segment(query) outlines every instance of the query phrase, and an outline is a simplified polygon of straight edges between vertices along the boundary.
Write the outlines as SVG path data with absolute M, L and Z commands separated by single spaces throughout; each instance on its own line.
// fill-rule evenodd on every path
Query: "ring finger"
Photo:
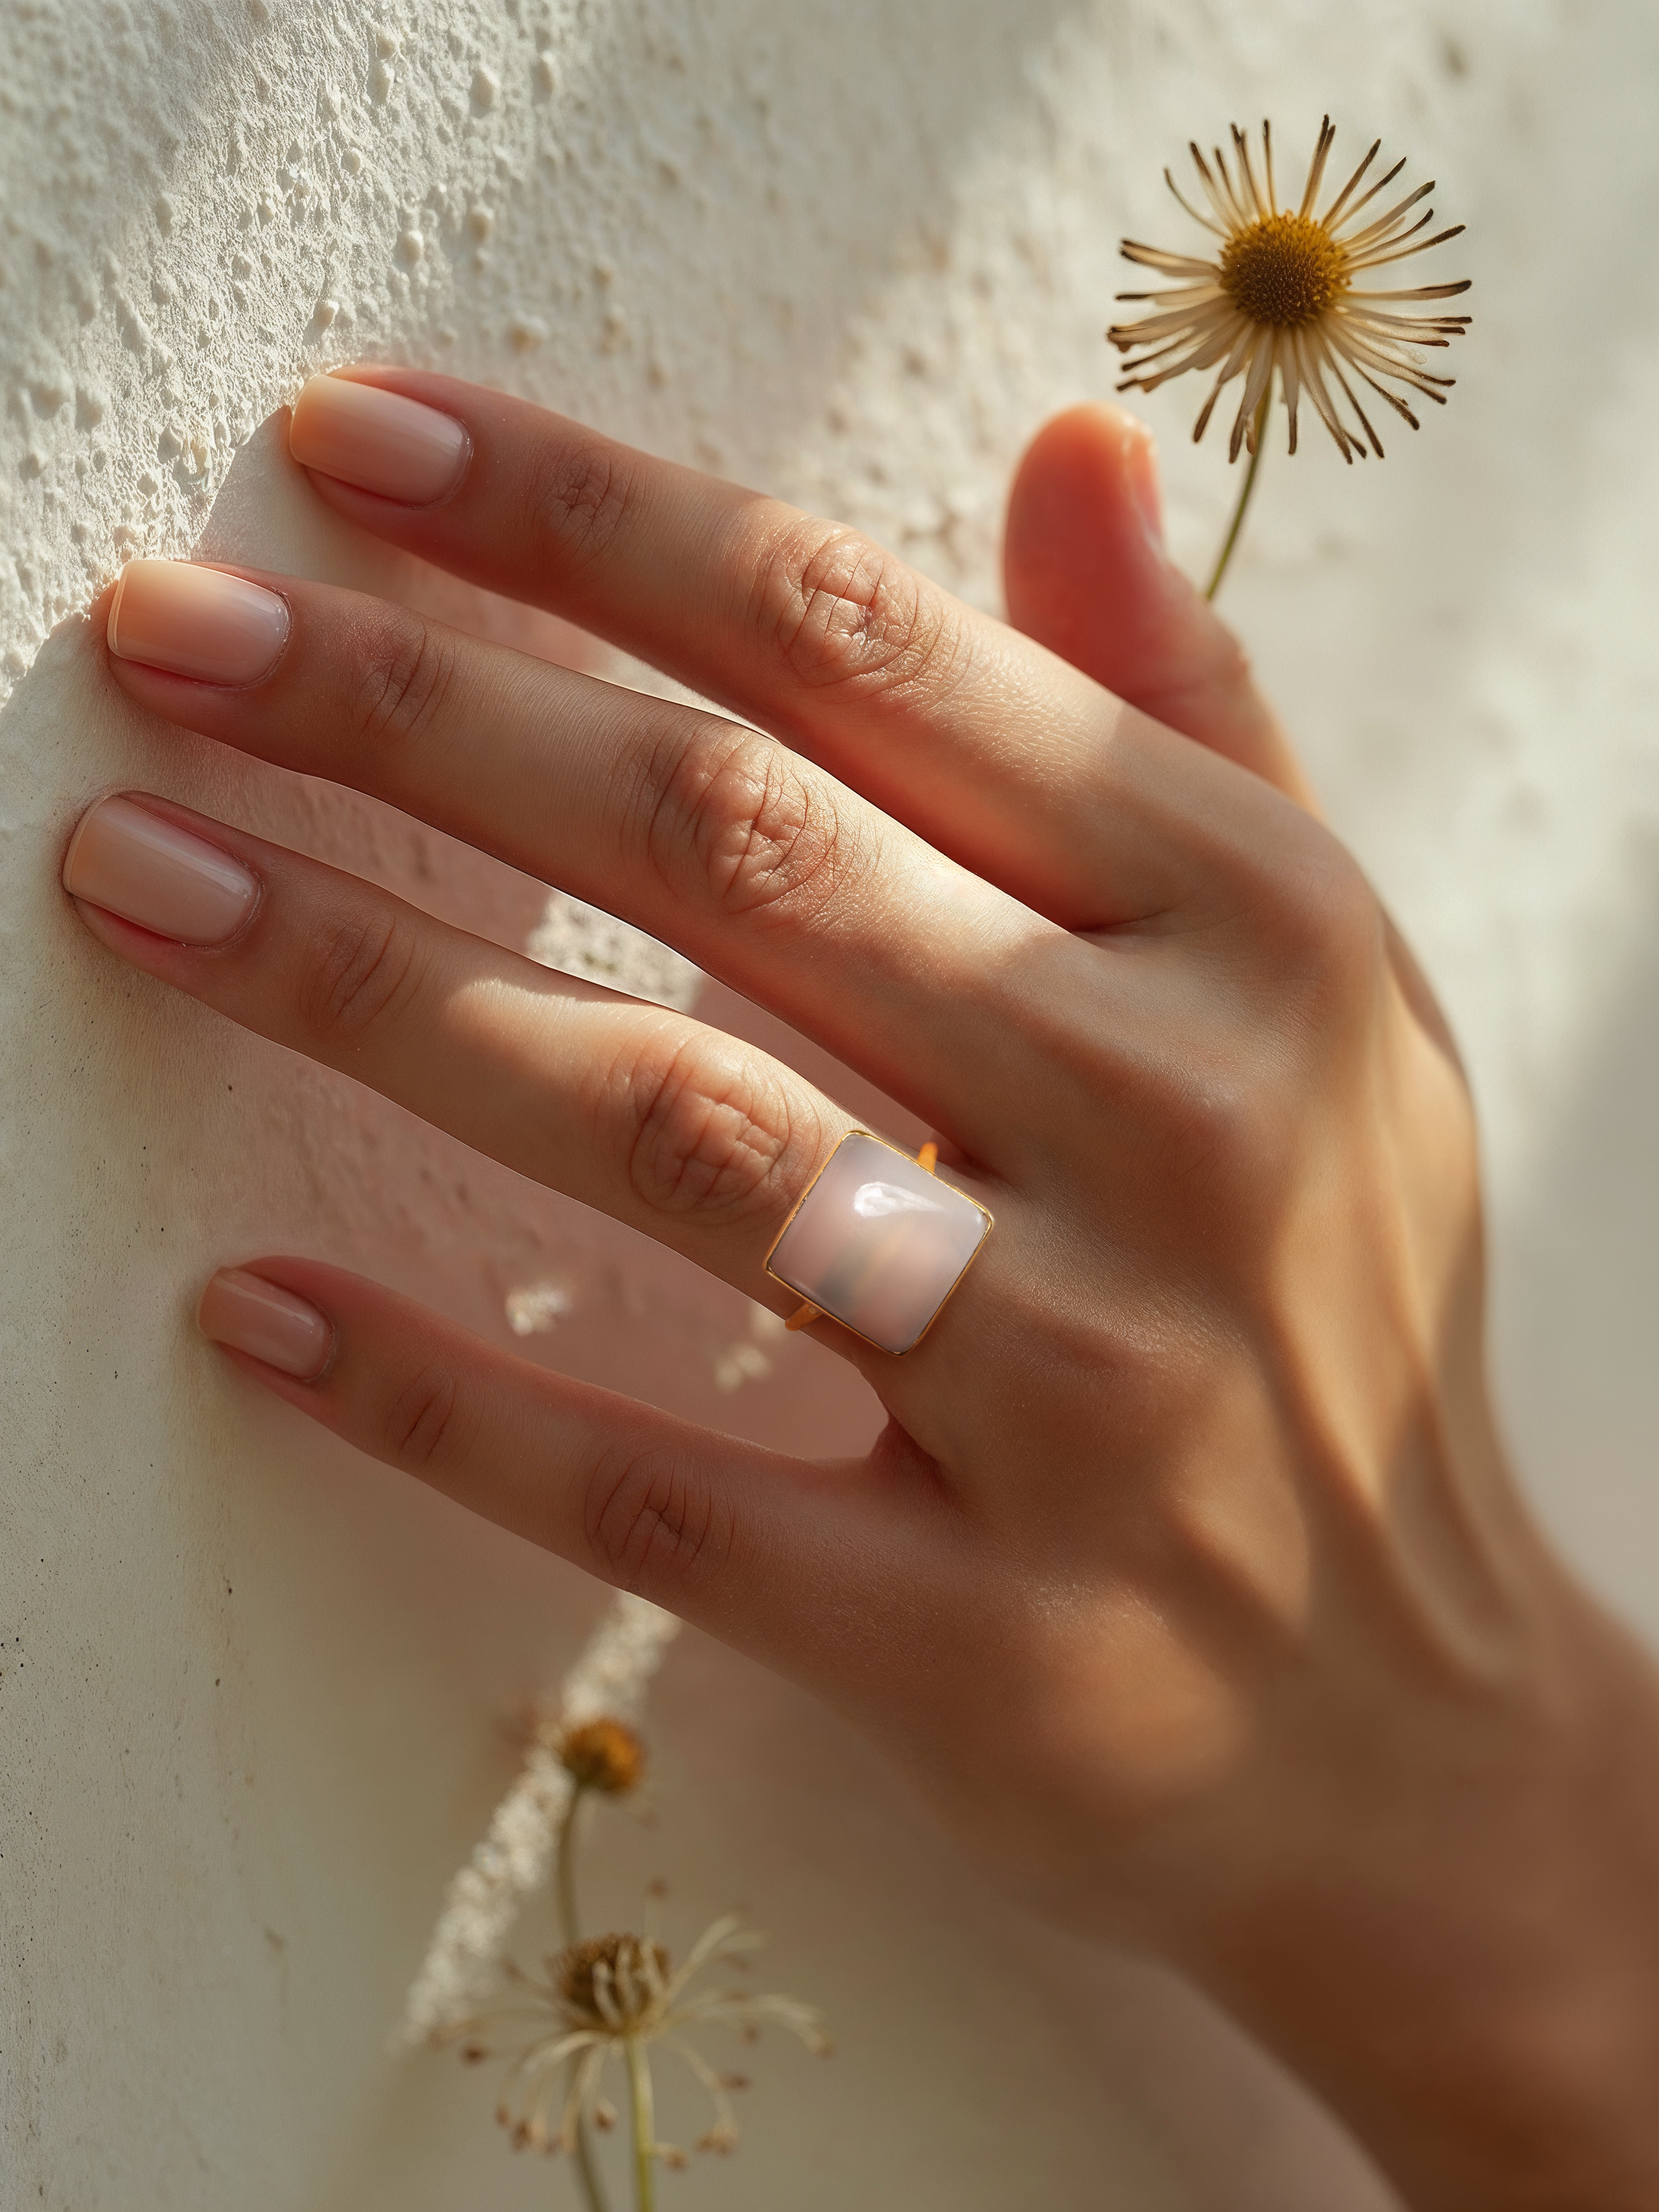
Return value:
M 123 957 L 259 1033 L 349 1074 L 505 1164 L 642 1230 L 759 1300 L 784 1311 L 796 1300 L 763 1273 L 763 1260 L 796 1202 L 853 1120 L 781 1063 L 690 1018 L 552 972 L 424 915 L 378 888 L 156 798 L 116 795 L 83 816 L 66 855 L 64 880 L 91 929 Z M 952 1174 L 990 1204 L 985 1179 Z

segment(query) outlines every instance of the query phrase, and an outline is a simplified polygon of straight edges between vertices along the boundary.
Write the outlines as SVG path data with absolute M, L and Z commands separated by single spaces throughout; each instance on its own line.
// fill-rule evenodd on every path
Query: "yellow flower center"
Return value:
M 1318 320 L 1347 287 L 1345 252 L 1321 224 L 1304 216 L 1284 213 L 1257 221 L 1226 242 L 1220 257 L 1221 285 L 1238 309 L 1255 323 L 1282 327 L 1302 327 Z

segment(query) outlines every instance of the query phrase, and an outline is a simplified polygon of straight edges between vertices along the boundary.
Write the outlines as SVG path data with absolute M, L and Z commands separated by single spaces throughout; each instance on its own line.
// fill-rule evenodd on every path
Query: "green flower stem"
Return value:
M 1271 379 L 1268 389 L 1264 391 L 1255 415 L 1252 442 L 1253 447 L 1242 489 L 1225 537 L 1204 595 L 1208 601 L 1214 601 L 1237 542 L 1255 483 L 1264 449 L 1271 392 Z
M 655 2143 L 652 2081 L 644 2049 L 637 2038 L 629 2037 L 625 2043 L 629 2082 L 635 2182 L 635 2212 L 654 2212 Z
M 574 1836 L 576 1819 L 584 1792 L 580 1784 L 575 1785 L 556 1833 L 555 1888 L 561 1932 L 565 1945 L 572 1946 L 580 1940 L 574 1872 Z M 585 2113 L 578 2116 L 574 2166 L 587 2212 L 610 2212 L 599 2170 L 591 2131 Z M 581 2061 L 579 2053 L 568 2063 L 572 2079 Z
M 609 2212 L 608 2203 L 599 2173 L 591 2133 L 585 2115 L 579 2117 L 574 2157 L 574 2169 L 587 2212 Z

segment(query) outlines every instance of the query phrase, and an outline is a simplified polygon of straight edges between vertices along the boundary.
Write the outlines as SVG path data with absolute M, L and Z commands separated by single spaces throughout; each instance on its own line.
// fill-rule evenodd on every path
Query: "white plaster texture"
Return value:
M 623 952 L 530 885 L 380 807 L 264 770 L 137 716 L 101 677 L 82 613 L 125 556 L 205 550 L 401 593 L 499 634 L 513 619 L 328 521 L 285 465 L 273 413 L 313 368 L 364 356 L 477 375 L 863 525 L 980 603 L 994 605 L 999 501 L 1023 438 L 1048 410 L 1105 390 L 1117 235 L 1183 236 L 1158 179 L 1188 138 L 1270 112 L 1287 147 L 1331 110 L 1352 148 L 1377 131 L 1441 184 L 1477 315 L 1451 409 L 1363 470 L 1276 451 L 1230 602 L 1348 836 L 1420 946 L 1465 1041 L 1488 1133 L 1502 1391 L 1526 1474 L 1565 1541 L 1629 1613 L 1656 1629 L 1659 1091 L 1659 635 L 1647 608 L 1655 549 L 1659 22 L 1644 0 L 1265 0 L 1249 11 L 1200 0 L 846 0 L 836 9 L 669 0 L 13 0 L 0 15 L 0 1164 L 7 1215 L 0 1282 L 0 2205 L 82 2212 L 364 2212 L 556 2202 L 561 2177 L 507 2156 L 478 2076 L 385 2045 L 441 1896 L 517 1764 L 509 1718 L 560 1673 L 597 1605 L 580 1579 L 322 1441 L 194 1341 L 188 1309 L 213 1263 L 275 1246 L 318 1252 L 398 1282 L 533 1357 L 798 1449 L 841 1449 L 869 1431 L 869 1406 L 841 1366 L 674 1262 L 115 966 L 77 927 L 54 882 L 69 825 L 96 791 L 144 784 L 357 867 L 471 925 L 612 974 Z M 1388 2197 L 1303 2099 L 1170 1983 L 1011 1926 L 872 1759 L 802 1698 L 696 1637 L 661 1678 L 655 1828 L 620 1827 L 603 1902 L 627 1917 L 649 1875 L 672 1875 L 671 1935 L 739 1901 L 777 1934 L 769 1978 L 828 2008 L 842 2047 L 830 2064 L 764 2051 L 743 2152 L 667 2184 L 683 2208 L 1123 2204 L 1141 2212 L 1374 2212 Z M 1196 565 L 1232 489 L 1218 453 L 1185 442 L 1196 395 L 1177 386 L 1143 404 L 1164 440 L 1176 548 Z M 862 1118 L 912 1137 L 854 1082 L 793 1045 Z M 777 1026 L 709 983 L 701 1010 L 786 1046 Z M 580 647 L 550 623 L 516 633 L 566 656 Z M 653 954 L 665 997 L 695 981 Z

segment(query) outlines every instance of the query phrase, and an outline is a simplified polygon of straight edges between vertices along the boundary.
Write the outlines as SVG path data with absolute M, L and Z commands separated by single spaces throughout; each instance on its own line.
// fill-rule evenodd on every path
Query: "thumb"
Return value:
M 1265 777 L 1304 805 L 1312 805 L 1310 788 L 1276 718 L 1257 689 L 1241 643 L 1164 551 L 1154 442 L 1143 424 L 1120 408 L 1082 405 L 1054 418 L 1038 433 L 1019 465 L 1011 493 L 1004 551 L 1006 601 L 1012 623 L 1149 715 Z

